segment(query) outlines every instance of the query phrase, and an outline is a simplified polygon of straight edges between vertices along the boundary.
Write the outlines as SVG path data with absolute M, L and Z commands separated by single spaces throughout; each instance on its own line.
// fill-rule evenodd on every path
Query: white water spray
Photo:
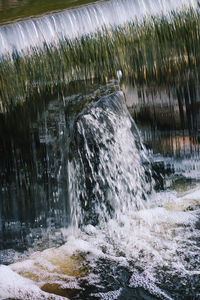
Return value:
M 150 172 L 148 163 L 149 163 L 136 126 L 129 114 L 124 101 L 124 97 L 122 92 L 118 92 L 102 98 L 95 104 L 91 106 L 78 116 L 75 122 L 73 136 L 74 145 L 71 146 L 75 155 L 71 162 L 69 162 L 69 174 L 71 206 L 71 216 L 73 225 L 84 224 L 96 224 L 107 221 L 111 217 L 117 218 L 126 211 L 134 211 L 145 207 L 147 198 L 147 193 L 152 189 L 151 185 L 152 183 L 151 176 L 147 176 L 147 171 Z M 148 166 L 145 171 L 145 162 Z

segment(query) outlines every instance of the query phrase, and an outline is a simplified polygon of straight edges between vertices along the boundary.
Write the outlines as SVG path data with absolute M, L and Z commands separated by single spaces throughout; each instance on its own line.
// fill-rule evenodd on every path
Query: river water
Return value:
M 6 114 L 0 114 L 0 289 L 0 299 L 180 299 L 200 299 L 200 260 L 199 256 L 200 244 L 200 173 L 199 154 L 200 90 L 197 64 L 188 68 L 182 79 L 179 74 L 170 74 L 170 79 L 145 80 L 141 83 L 137 83 L 134 76 L 117 73 L 104 81 L 96 79 L 71 81 L 63 95 L 47 94 L 39 99 L 30 100 Z
M 4 129 L 3 144 L 7 151 L 2 148 L 1 173 L 2 182 L 1 193 L 1 251 L 0 283 L 2 299 L 8 298 L 25 299 L 60 299 L 54 294 L 71 299 L 182 299 L 199 299 L 199 149 L 198 136 L 190 133 L 191 128 L 181 128 L 180 116 L 175 104 L 171 107 L 165 89 L 154 91 L 154 105 L 149 101 L 139 107 L 141 91 L 129 83 L 123 83 L 121 87 L 126 97 L 119 90 L 118 80 L 112 81 L 106 85 L 98 86 L 96 91 L 68 96 L 64 104 L 57 99 L 38 105 L 35 113 L 32 107 L 27 124 L 20 123 L 14 130 L 10 120 L 4 121 Z M 198 110 L 190 114 L 194 121 L 191 125 L 195 126 L 198 116 Z M 166 119 L 158 120 L 161 113 L 166 114 Z M 134 115 L 139 127 L 137 127 L 130 114 Z M 146 97 L 149 92 L 146 88 Z

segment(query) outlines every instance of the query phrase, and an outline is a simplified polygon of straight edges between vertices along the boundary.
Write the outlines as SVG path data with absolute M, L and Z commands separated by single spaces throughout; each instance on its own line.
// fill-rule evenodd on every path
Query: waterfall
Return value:
M 0 26 L 0 179 L 0 261 L 10 266 L 0 266 L 0 299 L 146 299 L 199 299 L 200 234 L 199 121 L 200 110 L 199 95 L 200 9 L 181 10 L 186 5 L 196 7 L 199 0 L 109 0 L 88 5 Z M 143 138 L 142 139 L 131 114 L 138 123 Z M 159 17 L 146 19 L 146 15 Z
M 129 114 L 125 104 L 123 92 L 116 92 L 110 95 L 102 97 L 97 103 L 91 105 L 80 113 L 75 119 L 71 132 L 71 142 L 69 146 L 71 159 L 70 159 L 68 168 L 69 176 L 69 193 L 71 212 L 71 221 L 73 226 L 89 224 L 95 225 L 107 221 L 112 217 L 117 219 L 128 210 L 132 211 L 144 208 L 148 195 L 152 188 L 152 183 L 149 163 L 135 123 Z
M 140 20 L 146 15 L 155 15 L 169 12 L 169 11 L 183 8 L 184 5 L 196 7 L 198 0 L 179 0 L 175 1 L 171 0 L 161 0 L 157 1 L 153 0 L 113 0 L 109 1 L 102 1 L 74 9 L 70 9 L 60 12 L 43 16 L 38 18 L 32 18 L 7 25 L 0 26 L 0 54 L 11 53 L 15 50 L 20 51 L 25 51 L 33 47 L 41 47 L 45 43 L 55 43 L 65 38 L 73 38 L 92 33 L 106 26 L 115 26 L 124 24 L 126 22 L 136 19 Z

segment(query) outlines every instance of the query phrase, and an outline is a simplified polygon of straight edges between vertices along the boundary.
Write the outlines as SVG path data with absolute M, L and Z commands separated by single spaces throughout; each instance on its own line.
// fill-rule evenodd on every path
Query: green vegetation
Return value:
M 63 94 L 65 88 L 71 81 L 80 80 L 90 80 L 94 78 L 100 81 L 105 81 L 116 76 L 116 71 L 120 69 L 124 76 L 131 76 L 138 85 L 147 85 L 156 81 L 157 85 L 163 82 L 178 86 L 180 81 L 192 76 L 197 76 L 200 64 L 200 41 L 199 37 L 200 29 L 200 9 L 194 11 L 192 8 L 186 11 L 178 13 L 173 12 L 168 16 L 154 17 L 150 19 L 144 19 L 142 24 L 137 22 L 128 24 L 117 28 L 104 28 L 104 30 L 95 34 L 85 36 L 79 39 L 60 41 L 59 45 L 52 44 L 50 45 L 45 44 L 43 49 L 34 48 L 20 56 L 18 53 L 14 53 L 12 57 L 6 56 L 1 59 L 0 66 L 0 92 L 1 110 L 4 112 L 10 110 L 17 104 L 23 103 L 27 99 L 34 101 L 34 97 L 41 97 L 42 95 L 58 93 Z
M 24 1 L 19 1 L 19 6 L 12 8 L 0 10 L 0 23 L 3 23 L 13 21 L 17 19 L 27 18 L 33 16 L 35 16 L 43 14 L 50 12 L 61 10 L 66 8 L 79 6 L 85 4 L 98 1 L 99 0 L 46 0 L 28 0 Z

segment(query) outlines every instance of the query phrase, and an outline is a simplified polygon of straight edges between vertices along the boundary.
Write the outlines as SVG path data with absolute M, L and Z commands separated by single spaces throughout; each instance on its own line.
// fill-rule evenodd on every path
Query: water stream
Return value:
M 18 99 L 22 92 L 30 95 L 6 113 L 0 113 L 0 299 L 139 299 L 200 299 L 200 257 L 200 175 L 199 152 L 200 97 L 198 43 L 197 34 L 199 15 L 192 11 L 183 15 L 186 21 L 178 23 L 178 13 L 171 29 L 165 18 L 152 27 L 148 24 L 134 27 L 123 28 L 111 34 L 106 29 L 103 39 L 101 34 L 91 42 L 90 38 L 82 39 L 76 50 L 67 52 L 70 56 L 64 62 L 61 48 L 45 56 L 42 52 L 37 64 L 31 64 L 32 55 L 28 59 L 24 52 L 10 60 L 1 62 L 7 78 L 0 77 L 4 90 L 1 94 L 2 99 L 6 94 L 12 78 L 16 78 L 15 86 L 19 89 L 10 91 Z M 0 27 L 0 33 L 6 49 L 11 53 L 16 46 L 19 51 L 36 43 L 36 37 L 30 33 L 34 26 L 36 34 L 46 35 L 50 43 L 59 27 L 58 40 L 68 34 L 78 36 L 93 31 L 105 24 L 118 25 L 135 17 L 142 18 L 146 13 L 155 14 L 177 8 L 182 9 L 184 1 L 173 2 L 159 1 L 117 1 L 113 0 L 59 13 Z M 72 63 L 67 71 L 74 77 L 60 90 L 58 82 L 52 80 L 50 85 L 46 78 L 49 69 L 57 75 L 63 63 Z M 29 82 L 36 87 L 37 93 L 30 91 L 23 82 L 31 74 L 35 79 L 42 78 L 43 83 Z M 157 31 L 154 47 L 148 52 L 149 42 L 145 37 Z M 178 32 L 184 28 L 184 32 L 193 32 L 193 39 L 187 43 Z M 80 54 L 87 41 L 88 50 L 84 60 Z M 135 56 L 129 51 L 134 43 L 138 52 Z M 94 76 L 88 76 L 87 61 L 91 70 L 95 69 Z M 137 31 L 136 40 L 131 38 L 136 27 Z M 27 59 L 29 67 L 22 68 Z M 70 61 L 79 58 L 75 65 Z M 187 16 L 194 17 L 190 23 Z M 113 48 L 117 57 L 113 59 Z M 48 86 L 42 93 L 42 86 Z M 160 32 L 165 42 L 161 42 Z M 124 49 L 119 43 L 121 38 Z M 44 40 L 40 36 L 41 46 Z M 137 36 L 142 37 L 138 43 Z M 128 39 L 124 39 L 126 31 Z M 11 97 L 11 105 L 15 100 Z M 176 36 L 176 43 L 172 42 Z

